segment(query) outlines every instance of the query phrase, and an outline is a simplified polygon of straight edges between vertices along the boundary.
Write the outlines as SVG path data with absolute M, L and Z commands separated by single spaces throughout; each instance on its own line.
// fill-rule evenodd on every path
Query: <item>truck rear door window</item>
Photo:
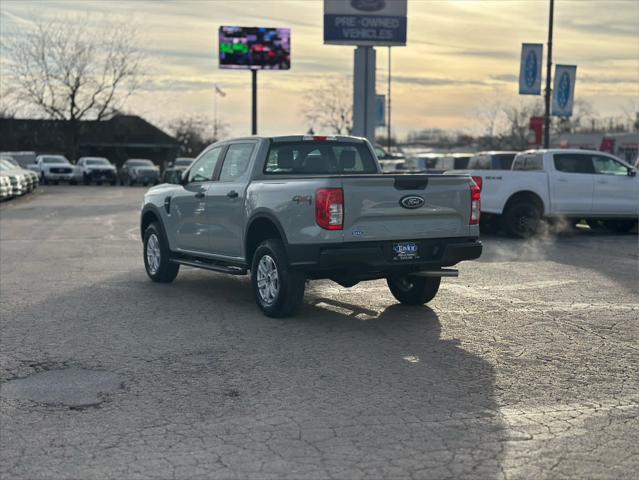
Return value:
M 357 143 L 322 141 L 300 141 L 298 142 L 276 142 L 271 145 L 264 171 L 268 174 L 372 174 L 379 173 L 371 152 L 364 143 Z
M 543 170 L 543 160 L 541 155 L 533 154 L 526 154 L 524 155 L 517 155 L 514 160 L 512 167 L 513 170 L 519 170 L 536 171 Z

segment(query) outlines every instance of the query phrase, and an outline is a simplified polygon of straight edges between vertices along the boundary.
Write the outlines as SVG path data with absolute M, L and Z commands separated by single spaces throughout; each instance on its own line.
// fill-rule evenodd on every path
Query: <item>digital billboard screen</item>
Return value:
M 284 28 L 244 27 L 228 26 L 221 26 L 219 30 L 219 67 L 226 69 L 257 69 L 286 70 L 290 69 L 290 29 Z

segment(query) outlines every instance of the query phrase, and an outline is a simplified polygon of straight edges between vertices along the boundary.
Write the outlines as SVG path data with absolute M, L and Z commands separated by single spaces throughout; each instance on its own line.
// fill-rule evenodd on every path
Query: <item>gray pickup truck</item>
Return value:
M 482 246 L 478 240 L 480 191 L 470 177 L 461 175 L 383 175 L 370 142 L 356 137 L 283 136 L 239 138 L 216 143 L 204 150 L 175 184 L 164 184 L 153 187 L 145 194 L 141 217 L 144 262 L 148 276 L 155 282 L 172 282 L 182 265 L 238 275 L 250 274 L 257 304 L 267 316 L 280 317 L 292 314 L 302 302 L 306 281 L 312 279 L 330 279 L 347 288 L 365 280 L 386 279 L 391 292 L 399 302 L 416 305 L 427 303 L 437 294 L 442 276 L 456 276 L 456 270 L 444 268 L 481 256 Z

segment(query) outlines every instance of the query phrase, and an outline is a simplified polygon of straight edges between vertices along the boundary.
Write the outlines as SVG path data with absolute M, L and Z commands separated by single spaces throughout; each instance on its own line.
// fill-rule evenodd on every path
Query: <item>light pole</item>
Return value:
M 545 104 L 543 146 L 545 149 L 549 148 L 550 132 L 550 115 L 551 93 L 551 81 L 552 59 L 553 20 L 554 10 L 554 0 L 550 0 L 549 22 L 548 37 L 547 69 L 546 74 Z
M 387 127 L 387 148 L 390 155 L 391 149 L 391 46 L 388 46 L 388 93 L 387 91 L 388 99 L 388 104 Z

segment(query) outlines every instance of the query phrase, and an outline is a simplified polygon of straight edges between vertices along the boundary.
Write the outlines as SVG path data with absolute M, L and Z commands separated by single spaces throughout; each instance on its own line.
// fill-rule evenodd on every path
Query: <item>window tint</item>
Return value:
M 496 164 L 494 168 L 508 170 L 510 170 L 515 156 L 515 153 L 509 154 L 498 154 L 494 155 L 495 163 Z
M 593 160 L 595 173 L 599 174 L 614 175 L 619 175 L 624 176 L 628 175 L 628 168 L 619 162 L 609 157 L 603 156 L 593 156 Z
M 327 141 L 320 142 L 308 141 L 301 141 L 297 142 L 278 142 L 273 144 L 270 149 L 265 168 L 265 173 L 270 174 L 371 174 L 378 173 L 377 167 L 369 149 L 362 143 L 354 143 Z
M 197 182 L 212 181 L 213 175 L 222 147 L 217 147 L 207 152 L 198 160 L 195 163 L 188 173 L 188 183 Z
M 529 170 L 527 171 L 543 170 L 543 160 L 541 155 L 537 154 L 526 154 L 524 155 L 517 155 L 514 160 L 512 167 L 513 170 Z
M 473 156 L 469 161 L 468 165 L 468 169 L 479 170 L 487 170 L 491 168 L 491 158 L 487 155 L 480 155 L 476 156 Z
M 254 146 L 251 142 L 244 144 L 233 144 L 228 148 L 221 171 L 219 181 L 232 181 L 238 179 L 247 171 Z
M 590 155 L 584 154 L 571 154 L 554 154 L 554 165 L 557 170 L 566 173 L 583 173 L 590 174 L 594 173 L 592 158 Z

